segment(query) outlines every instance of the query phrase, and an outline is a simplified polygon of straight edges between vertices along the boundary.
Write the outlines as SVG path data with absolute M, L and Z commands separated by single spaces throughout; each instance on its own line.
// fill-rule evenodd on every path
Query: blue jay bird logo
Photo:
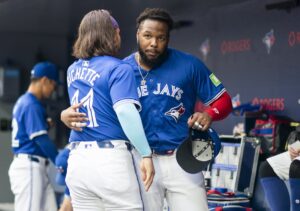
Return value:
M 199 49 L 203 56 L 203 60 L 206 61 L 208 53 L 210 52 L 210 43 L 208 37 L 201 45 Z
M 262 41 L 263 41 L 263 42 L 266 46 L 268 54 L 270 54 L 271 49 L 274 44 L 275 44 L 275 40 L 274 31 L 272 28 L 271 31 L 265 34 L 265 35 Z
M 183 108 L 183 103 L 181 103 L 177 106 L 172 108 L 168 111 L 165 114 L 165 115 L 170 116 L 177 122 L 180 117 L 184 114 L 185 110 L 184 106 Z
M 232 97 L 232 104 L 233 108 L 237 107 L 241 105 L 240 96 L 238 93 L 236 96 Z

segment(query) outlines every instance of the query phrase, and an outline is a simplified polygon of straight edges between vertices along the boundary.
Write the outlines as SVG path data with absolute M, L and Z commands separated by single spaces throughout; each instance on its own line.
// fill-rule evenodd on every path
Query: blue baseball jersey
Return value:
M 89 120 L 86 127 L 80 132 L 72 130 L 70 136 L 70 141 L 88 141 L 119 140 L 128 140 L 121 127 L 113 107 L 123 103 L 134 103 L 140 110 L 140 105 L 135 83 L 134 74 L 130 65 L 116 58 L 108 56 L 97 56 L 99 57 L 94 57 L 89 60 L 77 60 L 68 68 L 67 75 L 67 81 L 69 97 L 71 104 L 82 102 L 83 104 L 78 111 L 86 113 Z
M 47 134 L 48 128 L 47 120 L 46 119 L 47 117 L 45 109 L 41 103 L 33 94 L 27 92 L 19 98 L 14 106 L 13 110 L 12 129 L 12 145 L 14 153 L 24 153 L 34 155 L 38 155 L 46 158 L 47 156 L 42 152 L 40 148 L 33 139 L 38 136 Z
M 135 59 L 135 52 L 123 60 L 127 62 L 133 67 L 136 79 L 137 88 L 142 106 L 141 115 L 146 135 L 151 148 L 157 150 L 168 150 L 177 148 L 180 143 L 188 136 L 188 127 L 187 123 L 188 119 L 193 113 L 196 100 L 200 99 L 204 104 L 208 105 L 225 92 L 225 88 L 218 79 L 200 60 L 193 56 L 174 49 L 168 49 L 168 55 L 165 61 L 159 66 L 148 71 L 146 71 L 139 67 Z M 146 80 L 146 84 L 140 83 L 144 79 Z

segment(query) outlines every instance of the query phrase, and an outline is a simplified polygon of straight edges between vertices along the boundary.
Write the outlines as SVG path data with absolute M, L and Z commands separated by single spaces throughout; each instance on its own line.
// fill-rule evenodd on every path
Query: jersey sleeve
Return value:
M 47 131 L 48 127 L 46 121 L 45 112 L 44 108 L 40 105 L 36 104 L 31 104 L 26 110 L 24 118 L 26 119 L 24 119 L 26 126 L 26 131 L 30 139 L 31 140 L 38 136 L 42 135 L 47 134 Z
M 141 109 L 141 105 L 139 101 L 134 74 L 134 73 L 130 65 L 126 64 L 120 64 L 113 70 L 111 74 L 109 79 L 110 93 L 114 108 L 121 104 L 130 102 L 135 104 L 135 105 L 139 111 Z
M 210 104 L 217 99 L 226 91 L 220 80 L 200 61 L 195 60 L 193 63 L 193 69 L 192 67 L 193 73 L 193 81 L 195 88 L 196 86 L 196 91 L 197 95 L 202 102 L 206 105 Z

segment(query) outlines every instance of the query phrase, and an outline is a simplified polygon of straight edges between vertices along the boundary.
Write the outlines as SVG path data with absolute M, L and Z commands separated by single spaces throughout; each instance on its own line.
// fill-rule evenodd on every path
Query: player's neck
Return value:
M 31 83 L 28 88 L 27 91 L 28 92 L 34 95 L 37 99 L 41 100 L 42 98 L 42 93 L 40 85 L 37 83 Z
M 153 67 L 149 65 L 145 64 L 141 58 L 140 54 L 137 52 L 135 55 L 135 59 L 138 65 L 143 69 L 147 71 L 150 71 Z

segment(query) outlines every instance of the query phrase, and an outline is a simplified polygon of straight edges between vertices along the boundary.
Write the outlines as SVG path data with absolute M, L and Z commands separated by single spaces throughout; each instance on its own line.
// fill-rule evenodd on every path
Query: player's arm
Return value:
M 198 122 L 201 126 L 202 124 L 202 130 L 207 130 L 210 126 L 212 122 L 212 121 L 216 121 L 221 120 L 228 116 L 231 113 L 232 109 L 232 105 L 231 98 L 227 92 L 224 92 L 221 96 L 211 103 L 208 108 L 203 111 L 205 112 L 197 112 L 195 113 L 189 118 L 188 123 L 189 127 L 195 127 L 195 122 Z
M 39 146 L 42 151 L 53 163 L 55 162 L 55 158 L 58 153 L 56 148 L 54 144 L 50 139 L 47 132 L 48 127 L 47 122 L 45 118 L 45 111 L 41 105 L 36 103 L 34 104 L 30 104 L 32 105 L 26 107 L 26 111 L 24 115 L 24 119 L 26 127 L 25 129 L 31 141 L 33 141 Z
M 53 142 L 52 142 L 47 134 L 45 134 L 43 135 L 37 136 L 33 138 L 33 142 L 34 140 L 39 146 L 43 153 L 54 163 L 55 163 L 55 159 L 58 153 L 58 152 Z
M 155 173 L 151 157 L 152 152 L 151 151 L 145 135 L 140 116 L 137 109 L 133 103 L 124 103 L 114 107 L 116 113 L 119 121 L 124 132 L 132 144 L 137 150 L 141 155 L 143 159 L 141 163 L 142 176 L 144 183 L 145 189 L 147 191 L 152 183 Z

